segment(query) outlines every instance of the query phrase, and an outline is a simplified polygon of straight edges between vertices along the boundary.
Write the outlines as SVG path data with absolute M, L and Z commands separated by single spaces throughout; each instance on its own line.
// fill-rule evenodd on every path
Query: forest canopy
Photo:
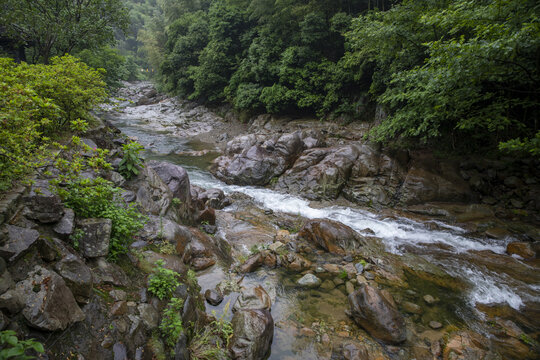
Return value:
M 143 52 L 153 68 L 159 69 L 158 80 L 164 90 L 198 101 L 214 103 L 230 102 L 238 111 L 253 113 L 261 112 L 313 114 L 325 119 L 342 118 L 367 120 L 373 117 L 373 104 L 378 104 L 388 116 L 370 134 L 371 139 L 384 142 L 396 139 L 413 139 L 423 144 L 434 144 L 442 141 L 457 146 L 501 148 L 538 154 L 538 106 L 540 39 L 539 4 L 530 0 L 485 0 L 477 1 L 407 0 L 399 2 L 360 0 L 335 1 L 331 0 L 160 0 L 155 3 L 155 11 L 138 33 Z M 145 0 L 130 1 L 141 5 Z

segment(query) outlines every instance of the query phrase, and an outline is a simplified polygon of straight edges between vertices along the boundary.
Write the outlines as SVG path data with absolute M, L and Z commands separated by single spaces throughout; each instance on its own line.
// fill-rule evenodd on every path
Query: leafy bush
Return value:
M 133 141 L 123 146 L 124 156 L 119 165 L 119 171 L 122 175 L 128 179 L 130 179 L 138 175 L 139 173 L 138 167 L 144 166 L 140 156 L 140 152 L 145 149 L 142 145 Z
M 162 300 L 171 296 L 175 289 L 180 285 L 179 279 L 179 274 L 173 270 L 167 269 L 163 267 L 164 263 L 163 260 L 158 260 L 155 265 L 154 274 L 150 275 L 148 290 L 161 300 Z
M 159 326 L 162 335 L 165 339 L 165 343 L 173 349 L 179 337 L 184 330 L 181 315 L 184 303 L 183 299 L 173 297 L 169 302 L 166 309 L 163 312 L 162 320 Z
M 104 218 L 111 219 L 112 223 L 111 238 L 109 250 L 109 258 L 115 260 L 119 255 L 127 252 L 129 244 L 133 241 L 133 237 L 143 226 L 145 217 L 133 206 L 125 206 L 117 200 L 120 190 L 119 188 L 114 187 L 112 183 L 99 177 L 95 179 L 82 179 L 71 181 L 65 186 L 57 186 L 57 191 L 66 206 L 73 209 L 77 215 L 81 217 Z
M 5 360 L 3 359 L 25 360 L 34 359 L 37 357 L 28 355 L 26 354 L 30 351 L 34 351 L 36 353 L 44 353 L 44 348 L 42 344 L 38 342 L 33 339 L 23 340 L 19 340 L 15 332 L 11 330 L 0 331 L 0 343 L 2 348 L 0 351 L 0 359 Z
M 61 131 L 68 130 L 68 125 L 79 124 L 86 118 L 93 107 L 104 100 L 106 95 L 105 86 L 100 74 L 71 56 L 51 59 L 51 65 L 40 65 L 16 64 L 12 59 L 0 58 L 0 191 L 10 188 L 14 179 L 20 179 L 24 175 L 43 165 L 54 139 Z

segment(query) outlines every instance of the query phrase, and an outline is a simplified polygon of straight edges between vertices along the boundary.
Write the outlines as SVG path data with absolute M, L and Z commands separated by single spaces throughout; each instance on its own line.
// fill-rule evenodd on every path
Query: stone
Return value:
M 280 248 L 284 246 L 284 244 L 282 242 L 278 241 L 269 245 L 268 249 L 274 252 L 277 252 Z
M 91 258 L 107 256 L 109 251 L 109 245 L 112 226 L 112 221 L 109 219 L 100 219 L 90 218 L 88 219 L 83 219 L 78 222 L 78 227 L 82 232 L 83 234 L 79 241 L 80 250 L 85 257 Z
M 375 279 L 375 275 L 371 272 L 365 272 L 364 275 L 365 279 L 369 280 L 373 280 Z
M 51 191 L 49 182 L 46 180 L 37 180 L 31 187 L 29 194 L 23 197 L 29 211 L 25 215 L 29 218 L 47 224 L 57 222 L 62 218 L 64 211 L 60 197 Z
M 315 331 L 312 329 L 305 327 L 301 329 L 300 330 L 300 335 L 306 337 L 315 337 L 317 335 Z
M 189 360 L 190 358 L 190 354 L 189 349 L 187 344 L 188 342 L 187 336 L 185 334 L 181 334 L 178 339 L 175 345 L 174 352 L 174 360 Z
M 174 221 L 167 218 L 154 215 L 149 215 L 148 218 L 143 227 L 138 234 L 141 239 L 147 242 L 153 242 L 166 241 L 176 246 L 176 251 L 179 255 L 183 254 L 186 246 L 191 241 L 192 235 L 190 229 L 180 225 Z
M 148 330 L 152 330 L 157 328 L 159 324 L 159 314 L 153 306 L 149 304 L 139 304 L 137 308 L 139 312 L 141 320 Z
M 17 283 L 16 290 L 23 295 L 25 302 L 25 306 L 22 312 L 24 316 L 31 326 L 38 329 L 49 331 L 63 330 L 72 324 L 84 320 L 85 316 L 79 307 L 72 293 L 66 285 L 63 279 L 59 275 L 40 266 L 36 266 L 26 280 Z
M 322 267 L 328 272 L 332 274 L 338 274 L 341 270 L 339 266 L 335 264 L 323 264 L 323 266 Z
M 125 291 L 118 289 L 114 289 L 110 291 L 109 294 L 115 301 L 123 301 L 127 300 L 127 294 Z
M 126 286 L 129 284 L 129 280 L 125 273 L 118 265 L 109 263 L 103 258 L 98 258 L 90 262 L 90 268 L 92 272 L 93 280 L 95 284 L 107 284 L 117 286 Z
M 335 284 L 330 280 L 327 279 L 323 281 L 320 287 L 320 288 L 324 290 L 329 291 L 335 288 Z
M 240 295 L 237 299 L 233 306 L 233 311 L 245 310 L 249 309 L 254 310 L 263 310 L 261 309 L 271 310 L 272 303 L 270 297 L 266 291 L 262 286 L 258 285 L 258 286 L 245 289 L 242 290 Z
M 371 335 L 384 342 L 392 344 L 399 344 L 406 340 L 405 324 L 404 320 L 390 296 L 385 296 L 377 289 L 367 284 L 360 284 L 359 288 L 348 297 L 350 308 L 350 315 L 356 323 L 366 330 Z
M 223 296 L 221 292 L 216 290 L 208 289 L 205 292 L 205 298 L 207 302 L 213 306 L 216 306 L 220 304 L 223 300 Z
M 2 294 L 12 287 L 13 287 L 14 283 L 9 272 L 8 271 L 4 271 L 0 277 L 0 294 Z
M 55 265 L 55 270 L 64 280 L 76 299 L 80 303 L 87 303 L 92 294 L 93 282 L 92 274 L 89 268 L 82 259 L 75 255 L 70 253 L 68 253 L 59 261 Z
M 233 359 L 246 360 L 261 360 L 265 359 L 269 351 L 273 339 L 274 327 L 273 318 L 268 310 L 240 310 L 235 313 L 232 319 L 233 335 L 230 345 L 230 349 Z
M 511 255 L 515 254 L 520 256 L 525 259 L 531 259 L 535 257 L 536 255 L 535 251 L 532 248 L 530 243 L 526 242 L 512 242 L 507 245 L 507 253 Z
M 421 314 L 423 313 L 423 309 L 418 305 L 410 302 L 405 301 L 407 302 L 403 302 L 402 306 L 405 311 L 412 314 Z
M 433 296 L 429 295 L 425 295 L 423 298 L 425 302 L 429 305 L 432 305 L 438 302 L 438 299 L 435 299 Z
M 113 360 L 129 360 L 126 346 L 122 343 L 118 342 L 114 344 L 113 349 Z
M 0 248 L 0 256 L 9 262 L 13 262 L 25 254 L 28 250 L 38 239 L 40 235 L 38 231 L 11 225 L 6 225 L 7 233 L 7 239 Z
M 354 286 L 351 281 L 347 281 L 345 284 L 347 295 L 349 295 L 353 293 L 354 293 L 355 289 Z
M 377 358 L 370 356 L 369 352 L 363 344 L 349 343 L 343 345 L 343 359 L 348 360 L 363 360 L 382 359 L 379 357 Z
M 279 230 L 278 230 L 274 238 L 275 243 L 276 242 L 280 242 L 284 244 L 290 243 L 291 239 L 290 231 L 281 229 Z
M 240 265 L 239 270 L 239 272 L 243 273 L 247 273 L 255 271 L 258 268 L 262 265 L 264 259 L 263 258 L 261 253 L 257 253 L 249 257 L 244 263 Z
M 212 266 L 216 263 L 216 260 L 212 258 L 206 257 L 200 257 L 192 259 L 190 263 L 191 265 L 195 271 L 201 271 L 208 268 Z
M 442 328 L 442 324 L 440 322 L 434 321 L 430 321 L 429 324 L 430 327 L 435 330 Z
M 5 310 L 9 313 L 14 314 L 18 313 L 23 309 L 25 305 L 24 300 L 21 294 L 15 290 L 11 289 L 0 295 L 0 309 Z
M 147 166 L 145 166 L 135 181 L 131 182 L 128 188 L 136 193 L 136 201 L 140 204 L 141 208 L 146 214 L 165 217 L 175 221 L 179 220 L 178 212 L 172 208 L 172 203 L 173 195 L 170 189 L 153 169 Z
M 128 309 L 126 301 L 116 301 L 111 308 L 110 313 L 110 314 L 114 316 L 118 316 L 126 314 L 128 311 Z
M 64 215 L 57 224 L 53 227 L 53 231 L 63 239 L 66 241 L 73 232 L 75 224 L 75 212 L 71 209 L 64 209 Z
M 215 225 L 216 223 L 216 219 L 215 210 L 212 208 L 205 208 L 197 217 L 196 222 L 201 224 L 203 223 L 211 225 Z
M 303 238 L 312 243 L 331 253 L 345 255 L 345 251 L 351 251 L 358 250 L 363 243 L 361 237 L 351 228 L 341 223 L 332 220 L 320 219 L 314 219 L 307 222 L 298 234 L 300 238 Z
M 285 255 L 279 257 L 284 267 L 291 271 L 297 272 L 301 272 L 307 270 L 311 268 L 311 262 L 300 255 L 295 253 L 288 253 Z
M 319 278 L 312 274 L 307 274 L 300 278 L 297 282 L 297 284 L 303 287 L 313 288 L 317 288 L 321 285 L 321 281 Z
M 358 274 L 362 274 L 364 270 L 364 265 L 361 263 L 355 263 L 354 265 Z
M 230 204 L 230 199 L 226 198 L 224 192 L 220 189 L 211 188 L 203 192 L 198 195 L 198 199 L 203 203 L 205 207 L 216 209 L 222 209 Z
M 471 332 L 461 331 L 451 335 L 447 341 L 443 351 L 443 360 L 452 360 L 481 359 L 486 358 L 487 353 L 484 347 L 489 341 L 477 334 Z

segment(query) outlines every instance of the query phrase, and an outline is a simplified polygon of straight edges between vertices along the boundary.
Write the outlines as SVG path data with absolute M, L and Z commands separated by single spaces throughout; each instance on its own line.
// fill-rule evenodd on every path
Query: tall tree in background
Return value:
M 114 43 L 114 28 L 125 30 L 128 25 L 129 18 L 121 0 L 0 0 L 0 23 L 4 24 L 7 35 L 14 39 L 30 50 L 30 61 L 47 63 L 52 56 L 75 52 L 85 49 L 94 49 L 104 45 Z

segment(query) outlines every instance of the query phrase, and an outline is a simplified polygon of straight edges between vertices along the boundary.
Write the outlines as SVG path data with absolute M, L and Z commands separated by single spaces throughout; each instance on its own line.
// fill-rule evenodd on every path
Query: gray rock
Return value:
M 129 280 L 125 273 L 118 265 L 109 263 L 103 258 L 98 258 L 90 262 L 90 266 L 92 273 L 93 280 L 95 284 L 107 284 L 117 286 L 126 286 L 129 284 Z
M 402 343 L 406 338 L 404 319 L 398 311 L 390 295 L 384 297 L 379 290 L 367 284 L 360 284 L 360 288 L 353 293 L 348 297 L 350 308 L 350 316 L 354 319 L 356 323 L 362 327 L 371 335 L 387 343 L 396 344 Z
M 56 239 L 44 238 L 39 238 L 36 243 L 39 254 L 44 261 L 50 262 L 54 261 L 61 256 L 61 252 L 57 244 L 60 240 Z
M 118 342 L 114 344 L 113 349 L 113 359 L 116 360 L 129 360 L 126 346 L 122 343 Z
M 363 238 L 351 228 L 339 222 L 325 219 L 314 219 L 308 221 L 300 231 L 298 236 L 316 245 L 329 252 L 337 254 L 345 255 L 346 251 L 353 251 L 359 249 L 364 243 Z
M 73 295 L 61 277 L 54 272 L 39 266 L 36 266 L 33 272 L 30 273 L 27 279 L 16 284 L 16 291 L 22 294 L 25 300 L 25 306 L 22 312 L 24 316 L 32 327 L 42 330 L 52 331 L 63 330 L 69 325 L 84 320 L 85 316 L 77 304 Z
M 109 294 L 115 301 L 123 301 L 127 300 L 127 294 L 125 291 L 117 289 L 114 289 L 110 291 Z
M 364 270 L 364 265 L 363 267 L 362 263 L 357 263 L 354 265 L 356 270 L 358 274 L 362 274 Z
M 63 206 L 60 197 L 49 189 L 50 185 L 47 180 L 37 180 L 32 186 L 30 192 L 24 199 L 27 205 L 29 211 L 25 215 L 29 218 L 44 223 L 53 223 L 59 221 L 63 215 Z
M 174 360 L 189 360 L 190 358 L 190 353 L 187 344 L 187 337 L 183 332 L 178 339 L 174 349 Z
M 297 282 L 297 284 L 303 287 L 313 288 L 317 288 L 321 285 L 321 281 L 319 278 L 312 274 L 307 274 L 300 278 Z
M 86 145 L 92 149 L 97 149 L 98 147 L 96 143 L 92 140 L 88 138 L 80 138 L 81 142 Z M 94 155 L 93 151 L 83 151 L 82 154 L 87 157 L 91 157 Z
M 209 289 L 208 288 L 205 292 L 205 298 L 207 302 L 213 306 L 216 306 L 220 304 L 223 300 L 223 296 L 221 292 L 215 290 Z
M 107 256 L 109 249 L 110 238 L 112 226 L 112 221 L 109 219 L 98 219 L 91 218 L 78 221 L 78 228 L 82 229 L 83 235 L 79 241 L 82 254 L 86 257 L 91 258 Z
M 26 253 L 29 248 L 38 240 L 39 236 L 39 232 L 35 230 L 23 228 L 17 226 L 7 225 L 7 239 L 4 244 L 4 245 L 0 247 L 0 256 L 9 261 L 9 262 L 13 262 L 19 258 Z
M 4 314 L 4 313 L 0 311 L 0 331 L 4 330 L 8 325 L 10 321 L 9 320 Z
M 375 275 L 371 272 L 366 272 L 365 271 L 364 276 L 367 280 L 373 280 L 375 279 Z
M 431 328 L 436 330 L 442 328 L 442 324 L 439 322 L 435 321 L 431 321 L 430 320 L 429 325 Z
M 141 239 L 150 242 L 155 242 L 165 240 L 175 245 L 179 254 L 183 254 L 185 248 L 190 241 L 191 241 L 192 235 L 188 228 L 180 225 L 169 219 L 153 215 L 149 215 L 148 220 L 144 225 L 143 229 L 138 234 Z
M 232 320 L 232 325 L 234 332 L 230 347 L 233 359 L 250 360 L 260 360 L 265 359 L 269 351 L 273 339 L 274 323 L 271 315 L 268 310 L 240 310 L 235 313 Z
M 89 299 L 92 294 L 93 284 L 93 280 L 91 272 L 88 266 L 84 262 L 83 260 L 74 254 L 68 254 L 55 264 L 55 269 L 58 273 L 63 278 L 75 297 L 78 303 L 88 303 Z
M 25 305 L 24 300 L 22 296 L 19 292 L 14 289 L 11 289 L 0 295 L 0 309 L 5 310 L 11 314 L 15 314 L 19 312 L 23 309 Z
M 188 175 L 185 169 L 178 165 L 166 162 L 150 161 L 146 163 L 148 167 L 152 168 L 161 179 L 169 188 L 174 198 L 179 200 L 176 200 L 177 204 L 173 204 L 174 211 L 178 214 L 178 219 L 188 223 L 193 222 L 193 217 L 191 209 L 191 189 Z
M 64 214 L 61 220 L 54 226 L 53 231 L 65 240 L 73 233 L 74 228 L 75 214 L 72 209 L 64 209 Z
M 155 308 L 152 305 L 148 304 L 139 304 L 138 307 L 140 317 L 144 325 L 150 330 L 152 330 L 158 327 L 159 321 L 159 314 Z
M 249 309 L 256 310 L 263 310 L 261 309 L 271 310 L 272 303 L 269 295 L 262 286 L 258 285 L 259 286 L 243 289 L 240 295 L 237 299 L 233 306 L 233 311 L 245 310 Z
M 5 271 L 0 277 L 0 294 L 2 294 L 12 287 L 13 287 L 14 283 L 9 272 L 7 271 Z

